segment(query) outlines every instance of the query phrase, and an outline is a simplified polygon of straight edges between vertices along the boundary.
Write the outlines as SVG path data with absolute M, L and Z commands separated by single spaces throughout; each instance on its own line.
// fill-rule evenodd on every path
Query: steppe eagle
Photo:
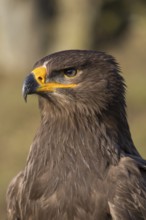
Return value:
M 146 161 L 140 156 L 133 143 L 128 125 L 126 113 L 125 94 L 125 85 L 124 80 L 120 73 L 119 66 L 113 57 L 102 52 L 83 50 L 69 50 L 55 53 L 47 56 L 38 61 L 34 66 L 33 70 L 26 78 L 23 85 L 23 95 L 26 101 L 28 95 L 33 94 L 38 95 L 41 118 L 40 124 L 30 149 L 25 168 L 11 182 L 7 192 L 7 204 L 8 220 L 146 220 Z

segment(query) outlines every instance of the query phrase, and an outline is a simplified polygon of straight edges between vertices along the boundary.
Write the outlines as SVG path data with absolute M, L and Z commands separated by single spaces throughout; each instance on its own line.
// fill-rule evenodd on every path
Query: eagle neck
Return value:
M 96 170 L 97 173 L 99 169 L 104 171 L 109 164 L 116 165 L 120 159 L 121 155 L 131 153 L 134 155 L 139 155 L 135 148 L 132 141 L 127 121 L 125 112 L 121 113 L 114 112 L 108 113 L 104 112 L 101 114 L 94 112 L 82 113 L 78 111 L 74 112 L 65 111 L 63 112 L 59 110 L 54 111 L 54 109 L 47 109 L 47 111 L 42 111 L 40 128 L 38 130 L 33 143 L 28 159 L 28 163 L 32 163 L 39 170 L 48 165 L 50 170 L 57 166 L 62 166 L 60 165 L 65 163 L 66 169 L 74 169 L 75 165 L 77 167 L 85 167 L 90 170 Z M 81 166 L 78 164 L 82 164 Z
M 105 168 L 109 164 L 114 164 L 114 165 L 118 163 L 120 153 L 118 144 L 117 143 L 117 136 L 115 132 L 108 128 L 108 127 L 101 118 L 98 118 L 97 115 L 84 115 L 77 112 L 74 114 L 55 115 L 54 117 L 50 113 L 47 118 L 46 116 L 41 118 L 41 124 L 35 139 L 33 146 L 36 152 L 36 157 L 40 158 L 41 154 L 42 165 L 47 166 L 45 165 L 49 163 L 51 167 L 58 165 L 64 161 L 69 161 L 65 164 L 69 164 L 75 165 L 82 163 L 82 165 L 89 169 L 96 169 L 100 167 Z M 33 158 L 37 162 L 39 159 Z

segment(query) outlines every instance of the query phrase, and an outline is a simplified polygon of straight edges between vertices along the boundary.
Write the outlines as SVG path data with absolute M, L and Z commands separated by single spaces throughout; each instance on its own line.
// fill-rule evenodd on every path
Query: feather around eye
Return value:
M 64 69 L 63 72 L 65 77 L 75 77 L 77 73 L 77 69 L 73 68 L 67 68 L 69 69 Z

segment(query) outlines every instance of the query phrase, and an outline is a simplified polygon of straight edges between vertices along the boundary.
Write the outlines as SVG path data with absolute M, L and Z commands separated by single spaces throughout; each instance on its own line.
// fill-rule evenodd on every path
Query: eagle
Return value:
M 133 143 L 127 119 L 126 111 L 125 92 L 125 82 L 123 78 L 118 64 L 114 57 L 103 52 L 87 50 L 67 50 L 54 53 L 47 56 L 36 62 L 31 72 L 24 81 L 22 91 L 24 99 L 27 100 L 28 95 L 34 94 L 38 96 L 38 100 L 40 112 L 40 124 L 31 146 L 25 167 L 11 182 L 8 188 L 6 197 L 7 203 L 7 212 L 8 220 L 146 220 L 146 161 L 141 157 Z

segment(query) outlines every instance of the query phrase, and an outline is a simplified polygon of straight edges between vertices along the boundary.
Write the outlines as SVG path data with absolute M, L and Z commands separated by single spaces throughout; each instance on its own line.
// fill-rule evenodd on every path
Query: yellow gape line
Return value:
M 63 84 L 59 83 L 55 82 L 57 83 L 53 82 L 55 83 L 50 82 L 50 83 L 43 84 L 35 90 L 38 92 L 39 92 L 43 91 L 41 92 L 45 91 L 43 92 L 48 91 L 54 91 L 55 89 L 62 88 L 72 88 L 76 86 L 76 84 Z

